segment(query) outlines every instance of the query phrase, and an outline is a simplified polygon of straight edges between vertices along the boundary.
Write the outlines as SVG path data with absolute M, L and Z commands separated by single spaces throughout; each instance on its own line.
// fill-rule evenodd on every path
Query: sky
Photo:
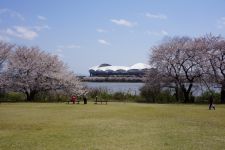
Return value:
M 225 0 L 63 0 L 0 0 L 0 40 L 20 45 L 33 46 L 37 46 L 46 52 L 58 55 L 60 59 L 64 61 L 77 75 L 88 75 L 88 68 L 104 63 L 115 65 L 130 66 L 136 63 L 148 63 L 149 57 L 152 47 L 160 43 L 165 37 L 184 36 L 196 37 L 211 33 L 214 35 L 220 35 L 225 37 Z

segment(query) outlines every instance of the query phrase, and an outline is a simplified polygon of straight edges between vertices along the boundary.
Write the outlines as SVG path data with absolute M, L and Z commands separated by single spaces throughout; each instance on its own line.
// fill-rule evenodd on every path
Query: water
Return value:
M 108 90 L 108 91 L 112 93 L 119 92 L 124 92 L 129 93 L 135 95 L 139 95 L 140 93 L 140 88 L 145 84 L 143 83 L 136 83 L 118 82 L 84 82 L 84 86 L 85 85 L 89 88 L 104 88 Z M 192 90 L 192 94 L 195 96 L 199 96 L 204 92 L 208 90 L 205 86 L 201 86 L 200 84 L 194 84 Z M 220 89 L 218 85 L 214 84 L 211 85 L 211 90 L 214 90 L 216 92 L 220 92 Z
M 199 96 L 203 94 L 205 92 L 209 90 L 206 86 L 199 84 L 193 84 L 192 90 L 191 90 L 193 95 L 195 96 Z M 220 85 L 216 84 L 210 84 L 209 87 L 210 85 L 210 90 L 211 90 L 217 93 L 220 93 L 220 88 L 221 90 Z
M 85 85 L 89 88 L 105 88 L 109 90 L 109 91 L 113 93 L 118 92 L 124 92 L 129 93 L 134 95 L 138 95 L 140 94 L 140 90 L 139 89 L 145 84 L 143 83 L 134 83 L 118 82 L 84 82 L 84 86 Z

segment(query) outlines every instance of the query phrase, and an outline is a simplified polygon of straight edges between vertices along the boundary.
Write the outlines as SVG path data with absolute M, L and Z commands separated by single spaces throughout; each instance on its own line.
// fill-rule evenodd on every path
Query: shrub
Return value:
M 39 102 L 65 102 L 69 100 L 70 98 L 65 92 L 61 91 L 51 91 L 49 92 L 41 92 L 36 95 L 34 99 L 34 101 Z
M 109 101 L 109 100 L 113 101 L 112 100 L 124 102 L 127 101 L 138 101 L 140 100 L 140 96 L 134 95 L 132 95 L 129 91 L 125 92 L 114 92 L 116 93 L 111 92 L 106 88 L 91 88 L 93 89 L 89 89 L 88 97 L 93 100 L 95 100 L 95 98 L 97 95 L 99 99 L 104 99 Z
M 169 90 L 165 90 L 163 91 L 162 91 L 157 95 L 156 100 L 157 103 L 171 103 L 176 102 L 176 99 Z
M 9 92 L 7 93 L 2 93 L 0 97 L 1 101 L 16 102 L 18 102 L 25 101 L 26 97 L 26 95 L 22 93 L 16 92 Z
M 167 103 L 176 102 L 176 98 L 169 89 L 162 89 L 159 84 L 159 86 L 154 86 L 147 84 L 146 84 L 139 90 L 141 91 L 140 95 L 145 99 L 145 102 L 156 103 Z
M 115 92 L 113 95 L 113 99 L 118 100 L 122 100 L 126 99 L 126 97 L 125 93 L 121 92 Z
M 107 97 L 108 93 L 109 95 L 109 90 L 106 88 L 91 88 L 90 90 L 89 88 L 88 96 L 91 98 L 95 99 L 96 96 L 100 97 L 99 96 Z
M 160 87 L 154 87 L 149 84 L 145 84 L 140 90 L 140 94 L 146 101 L 147 102 L 151 102 L 155 103 L 156 101 L 157 96 L 160 94 L 160 89 L 161 91 Z
M 213 95 L 214 103 L 220 103 L 220 93 L 216 93 L 214 90 L 212 93 L 209 91 L 205 91 L 207 92 L 201 93 L 203 94 L 197 97 L 196 98 L 195 102 L 200 103 L 208 103 L 209 102 L 209 98 L 211 94 Z

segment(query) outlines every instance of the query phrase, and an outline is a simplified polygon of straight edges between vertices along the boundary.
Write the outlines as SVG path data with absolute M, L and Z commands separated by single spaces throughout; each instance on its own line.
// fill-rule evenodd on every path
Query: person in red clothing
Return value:
M 73 95 L 71 98 L 71 100 L 73 103 L 74 104 L 75 104 L 77 97 Z

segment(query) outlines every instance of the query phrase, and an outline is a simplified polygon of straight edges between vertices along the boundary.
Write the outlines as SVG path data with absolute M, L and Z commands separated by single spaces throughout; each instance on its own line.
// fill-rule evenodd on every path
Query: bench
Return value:
M 95 100 L 95 103 L 93 104 L 98 104 L 99 101 L 101 103 L 101 105 L 104 101 L 107 106 L 107 102 L 109 101 L 101 99 L 99 100 Z
M 77 99 L 75 102 L 75 104 L 80 104 L 80 100 Z M 69 100 L 67 101 L 68 105 L 70 102 L 73 103 L 73 101 Z

